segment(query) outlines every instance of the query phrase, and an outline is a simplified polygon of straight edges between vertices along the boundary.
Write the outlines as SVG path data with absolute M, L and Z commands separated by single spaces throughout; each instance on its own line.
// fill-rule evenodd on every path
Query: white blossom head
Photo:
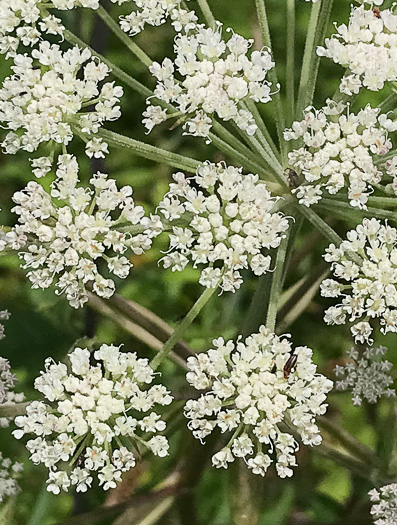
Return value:
M 69 355 L 70 367 L 60 363 L 56 364 L 51 358 L 46 359 L 45 370 L 35 381 L 35 388 L 44 395 L 45 401 L 33 401 L 27 408 L 27 415 L 15 418 L 15 424 L 20 428 L 12 433 L 18 440 L 25 434 L 37 436 L 27 442 L 27 447 L 35 464 L 44 464 L 49 470 L 48 491 L 59 494 L 61 490 L 67 491 L 70 486 L 75 486 L 77 491 L 85 492 L 91 485 L 95 475 L 104 491 L 115 487 L 123 473 L 134 467 L 144 448 L 161 457 L 167 456 L 169 446 L 166 437 L 160 434 L 167 425 L 156 412 L 154 407 L 170 405 L 172 398 L 163 385 L 152 385 L 155 375 L 147 360 L 138 358 L 136 353 L 121 352 L 119 347 L 103 344 L 92 356 L 87 348 L 77 348 Z
M 276 200 L 259 180 L 258 176 L 253 174 L 243 175 L 240 168 L 207 162 L 199 167 L 195 176 L 187 179 L 183 173 L 174 174 L 169 192 L 159 206 L 161 212 L 172 227 L 170 235 L 170 246 L 166 256 L 162 259 L 162 263 L 166 268 L 170 267 L 174 271 L 182 271 L 190 261 L 194 267 L 202 267 L 200 282 L 205 287 L 212 288 L 219 285 L 223 291 L 234 291 L 239 288 L 242 282 L 241 270 L 249 268 L 258 276 L 269 271 L 271 260 L 270 255 L 264 255 L 264 251 L 278 247 L 288 226 L 288 221 L 282 213 L 273 210 Z
M 11 368 L 10 364 L 8 360 L 0 356 L 0 404 L 18 403 L 24 401 L 25 397 L 23 393 L 16 393 L 14 390 L 17 380 L 16 376 L 11 372 Z M 13 418 L 7 417 L 0 417 L 0 428 L 8 427 Z
M 148 25 L 153 26 L 159 26 L 165 23 L 168 19 L 172 19 L 172 25 L 177 32 L 192 29 L 195 25 L 198 19 L 194 12 L 181 8 L 182 0 L 152 0 L 148 2 L 147 0 L 134 0 L 135 8 L 131 13 L 120 17 L 120 28 L 131 36 L 138 34 Z M 112 0 L 113 3 L 123 4 L 129 0 Z
M 349 231 L 346 238 L 338 248 L 333 243 L 328 247 L 324 259 L 331 264 L 331 270 L 336 279 L 325 279 L 321 285 L 321 295 L 325 297 L 340 298 L 340 303 L 325 310 L 324 320 L 327 324 L 334 325 L 344 324 L 348 321 L 353 324 L 351 330 L 356 343 L 372 344 L 371 336 L 374 322 L 379 319 L 381 332 L 384 334 L 397 331 L 397 250 L 396 246 L 397 236 L 396 229 L 375 219 L 364 219 L 362 223 L 354 230 Z
M 6 153 L 13 154 L 20 150 L 35 152 L 42 143 L 50 143 L 54 152 L 58 144 L 66 148 L 76 134 L 87 136 L 86 152 L 89 157 L 103 158 L 107 150 L 107 144 L 94 135 L 104 122 L 119 119 L 120 113 L 119 100 L 123 92 L 122 88 L 111 82 L 100 85 L 109 73 L 108 67 L 92 56 L 88 49 L 83 50 L 76 46 L 64 52 L 56 45 L 52 45 L 48 42 L 42 42 L 38 49 L 32 50 L 32 57 L 19 54 L 14 57 L 13 75 L 5 79 L 0 90 L 0 120 L 9 131 L 1 145 Z M 93 111 L 86 110 L 92 103 Z
M 368 197 L 373 190 L 372 185 L 380 182 L 384 174 L 376 163 L 374 157 L 386 154 L 391 149 L 392 144 L 388 137 L 388 133 L 397 129 L 397 123 L 384 114 L 379 115 L 379 108 L 373 109 L 368 105 L 356 114 L 350 112 L 348 106 L 328 100 L 326 106 L 319 110 L 309 106 L 304 112 L 304 121 L 294 122 L 291 129 L 287 129 L 284 133 L 285 140 L 302 140 L 304 145 L 288 154 L 290 164 L 297 172 L 302 174 L 303 184 L 293 191 L 297 196 L 300 203 L 308 207 L 319 202 L 326 191 L 332 196 L 347 187 L 348 198 L 352 206 L 365 209 Z
M 75 309 L 81 306 L 88 300 L 86 288 L 90 286 L 95 294 L 108 299 L 114 292 L 116 286 L 113 280 L 102 275 L 97 266 L 100 260 L 106 263 L 109 272 L 119 278 L 126 278 L 133 266 L 127 256 L 133 254 L 140 255 L 151 247 L 152 238 L 160 232 L 162 227 L 161 222 L 157 216 L 145 217 L 144 209 L 134 203 L 132 196 L 133 190 L 129 185 L 118 189 L 115 180 L 109 179 L 107 175 L 99 172 L 90 179 L 91 188 L 78 185 L 78 165 L 75 157 L 67 154 L 58 157 L 57 179 L 52 183 L 50 194 L 36 181 L 30 181 L 24 190 L 14 194 L 13 199 L 16 205 L 13 210 L 18 216 L 19 223 L 11 233 L 4 237 L 10 248 L 19 250 L 19 256 L 24 261 L 22 268 L 29 269 L 28 276 L 33 288 L 46 289 L 55 281 L 58 294 L 65 293 L 68 301 Z
M 4 503 L 9 497 L 14 497 L 20 492 L 20 488 L 18 483 L 18 479 L 23 468 L 22 464 L 17 462 L 13 463 L 11 459 L 3 457 L 2 453 L 0 451 L 0 503 Z
M 388 348 L 380 346 L 376 348 L 367 348 L 361 353 L 354 346 L 348 353 L 349 361 L 343 366 L 337 365 L 335 369 L 335 374 L 338 379 L 335 384 L 336 390 L 346 391 L 350 391 L 352 395 L 353 404 L 357 406 L 361 406 L 363 399 L 371 403 L 376 403 L 381 397 L 394 397 L 396 394 L 394 389 L 389 387 L 393 384 L 393 379 L 390 373 L 394 365 L 384 358 Z
M 270 84 L 266 79 L 267 72 L 274 66 L 270 53 L 267 49 L 252 51 L 249 55 L 249 49 L 253 42 L 233 33 L 226 43 L 222 37 L 222 24 L 218 22 L 214 30 L 199 24 L 182 34 L 176 35 L 174 48 L 176 55 L 174 63 L 167 57 L 161 64 L 154 62 L 150 70 L 157 80 L 157 85 L 154 92 L 156 97 L 164 102 L 174 104 L 182 116 L 180 120 L 184 122 L 183 128 L 186 134 L 208 138 L 212 125 L 212 118 L 216 117 L 224 121 L 234 121 L 237 126 L 249 135 L 255 134 L 257 127 L 251 113 L 238 105 L 243 101 L 251 99 L 257 102 L 265 103 L 271 100 Z M 168 118 L 166 110 L 152 104 L 149 98 L 147 109 L 144 114 L 144 123 L 149 132 L 156 125 Z
M 353 4 L 348 25 L 343 24 L 336 28 L 338 32 L 325 40 L 325 47 L 320 47 L 316 50 L 318 55 L 330 58 L 336 63 L 349 70 L 348 74 L 344 76 L 340 85 L 340 91 L 348 95 L 357 94 L 363 86 L 372 91 L 377 91 L 383 88 L 386 82 L 395 82 L 397 78 L 397 63 L 395 58 L 397 50 L 397 15 L 390 9 L 379 10 L 379 6 L 383 4 L 383 0 L 367 0 L 365 4 L 358 7 Z
M 370 501 L 373 503 L 371 510 L 371 514 L 375 520 L 373 525 L 395 525 L 397 522 L 397 483 L 382 486 L 379 490 L 374 489 L 369 492 Z
M 2 310 L 4 311 L 0 311 L 0 321 L 8 320 L 9 318 L 9 314 L 7 310 Z M 0 324 L 0 340 L 4 338 L 5 337 L 4 326 L 1 322 Z M 1 244 L 1 240 L 0 238 L 0 242 Z M 0 250 L 1 252 L 1 247 Z
M 295 453 L 299 446 L 292 433 L 287 432 L 292 426 L 305 445 L 320 445 L 321 438 L 315 417 L 326 412 L 326 398 L 333 385 L 332 381 L 316 372 L 316 366 L 312 361 L 312 350 L 306 347 L 293 348 L 291 342 L 283 336 L 279 337 L 262 326 L 257 333 L 250 336 L 244 341 L 224 341 L 222 337 L 213 341 L 214 348 L 189 358 L 187 380 L 195 389 L 207 391 L 196 400 L 189 400 L 185 406 L 185 415 L 189 420 L 188 427 L 196 438 L 203 440 L 217 428 L 223 433 L 231 433 L 226 446 L 212 457 L 213 466 L 225 468 L 238 457 L 243 458 L 253 473 L 264 476 L 270 464 L 274 462 L 279 476 L 283 478 L 293 475 L 291 467 L 296 466 Z
M 46 8 L 54 8 L 58 10 L 70 10 L 76 7 L 82 7 L 96 9 L 99 7 L 99 0 L 52 0 L 48 2 L 41 0 L 1 0 L 0 5 L 0 54 L 5 54 L 6 58 L 15 57 L 20 46 L 31 47 L 42 41 L 43 36 L 48 37 L 49 35 L 62 36 L 65 28 L 59 18 L 47 12 Z

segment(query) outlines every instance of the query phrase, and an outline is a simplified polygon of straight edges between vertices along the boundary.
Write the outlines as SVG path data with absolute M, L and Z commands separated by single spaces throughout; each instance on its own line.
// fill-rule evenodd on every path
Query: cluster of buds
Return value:
M 348 390 L 352 392 L 353 405 L 360 406 L 364 399 L 371 403 L 375 403 L 382 397 L 393 397 L 396 395 L 395 390 L 389 387 L 393 384 L 393 379 L 390 374 L 393 364 L 384 358 L 388 348 L 382 346 L 375 348 L 366 348 L 364 352 L 360 355 L 359 351 L 354 347 L 347 353 L 350 360 L 345 366 L 336 365 L 335 374 L 338 379 L 335 384 L 336 389 L 343 391 Z

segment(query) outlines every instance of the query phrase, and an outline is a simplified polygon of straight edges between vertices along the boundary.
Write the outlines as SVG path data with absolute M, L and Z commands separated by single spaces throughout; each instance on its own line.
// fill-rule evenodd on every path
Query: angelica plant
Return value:
M 1 321 L 9 317 L 5 308 L 15 309 L 24 343 L 6 337 L 0 365 L 0 417 L 10 448 L 28 456 L 22 487 L 36 471 L 43 487 L 67 507 L 86 508 L 78 522 L 87 523 L 116 518 L 117 522 L 266 524 L 282 514 L 288 523 L 355 522 L 394 523 L 396 466 L 395 341 L 397 330 L 397 61 L 397 16 L 391 0 L 360 0 L 347 7 L 342 0 L 256 0 L 251 4 L 206 0 L 50 0 L 5 0 L 0 3 L 0 138 L 5 185 L 0 197 L 4 218 L 0 233 Z M 0 495 L 17 495 L 13 462 L 1 458 Z M 48 523 L 67 519 L 67 512 L 53 507 L 32 513 Z M 23 489 L 9 522 L 27 523 L 26 495 Z M 22 368 L 21 383 L 28 397 L 14 392 L 16 378 L 9 363 Z M 337 486 L 350 488 L 335 494 L 333 470 L 338 463 Z M 301 479 L 310 480 L 310 495 L 302 495 Z M 233 18 L 236 6 L 245 14 L 240 21 Z M 323 512 L 324 494 L 334 502 Z M 102 491 L 113 491 L 102 507 Z M 285 508 L 275 510 L 273 501 L 281 501 Z M 293 505 L 285 502 L 292 486 Z M 221 517 L 210 509 L 225 508 Z M 228 486 L 225 502 L 221 486 Z

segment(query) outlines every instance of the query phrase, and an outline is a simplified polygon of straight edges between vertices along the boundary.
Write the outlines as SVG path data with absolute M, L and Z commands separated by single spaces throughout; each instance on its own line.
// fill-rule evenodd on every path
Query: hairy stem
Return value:
M 215 28 L 216 21 L 213 15 L 210 7 L 207 0 L 198 0 L 198 3 L 206 21 L 209 27 L 214 28 Z
M 285 146 L 285 142 L 283 139 L 283 132 L 285 128 L 285 120 L 283 107 L 280 93 L 278 90 L 273 96 L 275 108 L 275 118 L 279 142 L 283 158 L 286 153 Z M 274 59 L 274 54 L 272 50 L 272 46 L 268 22 L 265 4 L 264 0 L 255 0 L 262 38 L 263 45 L 267 46 L 272 54 Z M 269 72 L 269 78 L 272 83 L 274 89 L 278 89 L 279 84 L 275 65 Z
M 182 337 L 186 330 L 191 324 L 212 296 L 217 288 L 207 288 L 202 294 L 192 307 L 191 309 L 180 324 L 167 341 L 159 352 L 151 362 L 151 366 L 153 370 L 156 370 L 164 358 L 166 358 L 175 345 Z
M 129 50 L 147 67 L 149 67 L 152 65 L 153 61 L 125 32 L 121 29 L 119 25 L 109 14 L 101 5 L 96 11 L 100 17 L 109 28 Z
M 286 36 L 287 40 L 286 69 L 286 95 L 288 122 L 288 126 L 292 123 L 295 113 L 295 35 L 295 0 L 287 0 L 286 8 L 287 10 L 287 27 Z
M 303 110 L 307 105 L 307 100 L 309 99 L 310 85 L 313 82 L 310 76 L 312 69 L 312 63 L 316 56 L 315 41 L 316 33 L 319 22 L 320 11 L 322 3 L 328 0 L 320 0 L 316 3 L 312 4 L 311 14 L 307 33 L 301 73 L 297 104 L 297 118 L 299 119 Z
M 279 300 L 283 284 L 284 263 L 287 255 L 287 251 L 289 236 L 289 229 L 279 246 L 277 253 L 270 291 L 270 295 L 268 308 L 266 322 L 266 326 L 271 332 L 275 331 L 276 322 Z
M 157 162 L 166 164 L 173 167 L 184 170 L 191 173 L 195 173 L 197 168 L 201 164 L 197 160 L 174 153 L 142 142 L 102 128 L 95 135 L 103 139 L 110 145 L 114 147 L 118 147 L 131 150 L 137 155 Z

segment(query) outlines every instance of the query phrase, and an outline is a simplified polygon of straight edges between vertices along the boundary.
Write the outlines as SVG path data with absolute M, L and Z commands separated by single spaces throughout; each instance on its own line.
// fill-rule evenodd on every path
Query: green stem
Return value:
M 152 65 L 153 61 L 134 41 L 121 29 L 118 23 L 114 21 L 107 11 L 100 5 L 96 12 L 99 16 L 109 28 L 120 40 L 146 67 L 150 67 Z
M 125 84 L 145 97 L 153 96 L 153 92 L 145 86 L 133 78 L 120 68 L 112 63 L 107 58 L 102 55 L 98 53 L 87 44 L 80 39 L 68 30 L 65 30 L 64 33 L 65 38 L 69 43 L 73 45 L 77 45 L 83 49 L 89 49 L 93 55 L 100 59 L 100 61 L 107 65 L 111 71 L 113 75 Z
M 222 140 L 245 156 L 252 159 L 252 151 L 247 146 L 225 127 L 213 118 L 213 124 L 212 129 Z M 255 159 L 256 163 L 260 164 L 262 159 L 258 158 L 259 159 Z M 261 165 L 266 166 L 265 161 Z M 212 136 L 210 133 L 210 139 Z
M 312 103 L 317 74 L 319 63 L 319 58 L 316 53 L 316 48 L 322 38 L 330 12 L 332 6 L 333 0 L 320 0 L 312 6 L 311 13 L 306 40 L 299 89 L 297 107 L 297 118 L 300 118 L 303 110 Z
M 271 332 L 275 331 L 277 313 L 279 301 L 283 284 L 284 263 L 286 258 L 289 236 L 289 230 L 288 230 L 279 247 L 277 253 L 270 291 L 270 295 L 266 321 L 266 326 Z
M 379 104 L 380 113 L 386 113 L 396 108 L 397 106 L 397 95 L 396 93 L 392 93 Z
M 382 210 L 372 207 L 367 207 L 367 209 L 362 209 L 354 208 L 348 203 L 337 201 L 330 199 L 323 199 L 316 207 L 316 209 L 320 209 L 332 214 L 334 216 L 343 220 L 351 218 L 356 219 L 362 217 L 366 217 L 370 216 L 379 219 L 388 219 L 393 220 L 393 216 L 391 210 Z
M 294 119 L 295 109 L 295 89 L 294 85 L 295 81 L 295 0 L 287 0 L 287 27 L 286 36 L 287 40 L 286 71 L 286 95 L 287 105 L 288 125 L 290 125 Z
M 372 487 L 376 476 L 375 472 L 371 469 L 369 469 L 367 464 L 362 461 L 355 458 L 348 454 L 343 453 L 327 444 L 323 444 L 316 448 L 317 453 L 339 464 L 355 473 L 360 476 L 364 479 L 371 481 Z
M 197 168 L 201 164 L 197 160 L 174 153 L 168 151 L 133 139 L 102 128 L 101 128 L 95 136 L 102 138 L 111 146 L 132 150 L 137 155 L 160 163 L 164 163 L 173 167 L 184 170 L 191 173 L 195 173 Z
M 273 95 L 273 99 L 275 107 L 275 118 L 278 137 L 283 159 L 286 155 L 286 143 L 283 139 L 283 132 L 285 128 L 285 120 L 283 107 L 280 92 L 278 91 Z M 273 57 L 274 57 L 271 40 L 267 16 L 265 4 L 264 0 L 255 0 L 262 38 L 263 45 L 268 47 Z M 273 85 L 274 89 L 278 89 L 279 84 L 275 65 L 269 72 L 269 78 Z
M 162 361 L 168 354 L 182 337 L 186 330 L 191 324 L 209 300 L 217 289 L 217 287 L 213 288 L 206 288 L 205 290 L 196 302 L 180 324 L 163 346 L 159 353 L 154 358 L 151 363 L 152 370 L 156 370 Z
M 216 135 L 210 132 L 209 136 L 214 146 L 227 155 L 243 167 L 248 170 L 252 170 L 255 174 L 259 174 L 262 178 L 266 180 L 270 175 L 271 179 L 274 175 L 268 171 L 248 157 L 226 142 Z
M 213 15 L 210 7 L 207 1 L 208 0 L 198 0 L 198 3 L 206 21 L 209 27 L 214 28 L 215 28 L 216 22 L 216 21 Z
M 265 149 L 265 146 L 260 143 L 258 139 L 254 136 L 250 136 L 241 130 L 236 126 L 236 128 L 242 137 L 244 137 L 251 145 L 254 152 L 258 153 L 272 170 L 274 172 L 274 176 L 280 184 L 284 187 L 286 186 L 286 182 L 283 169 L 281 165 L 274 155 L 269 153 L 269 150 Z
M 303 205 L 299 205 L 298 203 L 295 203 L 295 207 L 297 211 L 306 217 L 318 231 L 320 231 L 330 242 L 335 243 L 338 247 L 342 240 L 340 237 L 325 221 L 314 212 L 314 210 Z
M 277 148 L 272 138 L 256 105 L 253 100 L 249 99 L 242 106 L 246 105 L 244 109 L 246 109 L 251 112 L 260 131 L 261 135 L 263 135 L 263 139 L 262 139 L 277 160 L 280 161 L 281 159 L 280 153 Z
M 368 465 L 379 466 L 380 462 L 375 453 L 368 447 L 359 441 L 349 433 L 349 432 L 342 428 L 340 424 L 336 424 L 328 418 L 321 416 L 317 418 L 318 426 L 330 434 L 329 435 L 338 440 L 341 445 L 349 452 L 357 458 L 363 461 Z

